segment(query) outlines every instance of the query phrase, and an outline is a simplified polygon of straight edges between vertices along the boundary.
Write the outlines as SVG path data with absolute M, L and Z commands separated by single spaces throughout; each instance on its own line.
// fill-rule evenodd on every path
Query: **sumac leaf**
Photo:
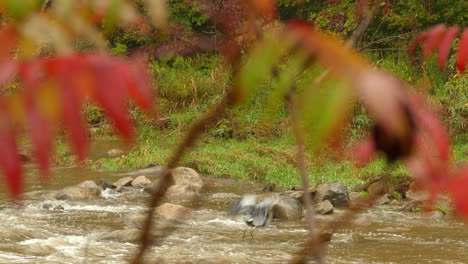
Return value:
M 72 59 L 68 59 L 66 60 L 57 60 L 53 61 L 49 64 L 50 70 L 52 75 L 56 76 L 59 83 L 59 94 L 60 98 L 64 124 L 68 130 L 70 141 L 74 148 L 79 160 L 84 160 L 86 154 L 88 150 L 88 137 L 85 128 L 84 122 L 80 112 L 82 98 L 79 94 L 76 79 L 77 72 L 80 72 L 81 63 Z
M 133 134 L 127 110 L 126 111 L 125 102 L 127 89 L 125 79 L 122 78 L 122 71 L 118 68 L 114 68 L 112 62 L 107 60 L 101 61 L 96 61 L 103 58 L 95 57 L 90 60 L 91 64 L 91 70 L 94 74 L 95 81 L 95 94 L 97 102 L 103 107 L 113 121 L 115 126 L 120 134 L 127 140 L 130 140 Z
M 452 175 L 453 179 L 450 184 L 448 190 L 453 198 L 454 203 L 455 205 L 456 213 L 465 219 L 465 221 L 468 221 L 468 194 L 466 190 L 468 185 L 468 165 L 460 169 Z
M 456 36 L 459 30 L 459 26 L 454 26 L 450 28 L 449 28 L 445 34 L 440 42 L 438 53 L 438 57 L 437 62 L 440 70 L 443 71 L 445 67 L 447 60 L 448 60 L 452 44 L 452 42 Z
M 458 69 L 461 73 L 464 73 L 466 69 L 466 66 L 468 58 L 468 28 L 465 28 L 460 39 L 459 47 L 457 53 L 456 61 L 456 65 Z
M 429 56 L 438 45 L 446 30 L 446 26 L 442 24 L 441 24 L 434 27 L 427 32 L 427 38 L 425 44 L 423 48 L 423 57 L 425 58 Z
M 0 41 L 1 45 L 0 54 L 0 64 L 8 60 L 9 60 L 11 53 L 15 46 L 17 41 L 17 37 L 16 32 L 12 27 L 4 27 L 4 28 L 0 30 Z
M 17 152 L 17 146 L 15 138 L 15 134 L 13 126 L 13 123 L 10 118 L 11 114 L 9 113 L 5 103 L 2 101 L 0 101 L 0 148 L 2 151 L 2 156 L 0 159 L 0 168 L 2 169 L 5 176 L 8 187 L 14 197 L 17 198 L 21 192 L 22 186 L 22 182 L 21 178 L 22 174 L 22 168 L 20 162 L 20 158 Z

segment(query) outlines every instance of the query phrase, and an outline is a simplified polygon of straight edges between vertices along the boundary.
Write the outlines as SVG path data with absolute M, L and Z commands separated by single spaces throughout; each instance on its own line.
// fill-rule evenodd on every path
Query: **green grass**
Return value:
M 214 138 L 206 135 L 196 147 L 187 152 L 180 164 L 194 168 L 201 173 L 223 177 L 272 183 L 285 188 L 300 185 L 299 173 L 296 164 L 296 156 L 293 138 L 286 136 L 275 139 L 256 138 L 252 137 L 243 140 Z M 407 174 L 405 169 L 398 165 L 390 172 L 384 161 L 378 159 L 365 168 L 357 168 L 349 161 L 344 160 L 334 161 L 324 155 L 316 155 L 307 151 L 306 155 L 308 166 L 309 180 L 311 184 L 326 183 L 340 181 L 350 186 L 361 182 L 378 175 L 393 174 L 391 175 Z M 124 157 L 112 158 L 103 158 L 93 161 L 90 166 L 95 169 L 120 170 L 130 170 L 144 167 L 150 163 L 165 164 L 171 151 L 180 140 L 180 136 L 175 133 L 164 133 L 162 134 L 154 134 L 154 137 L 143 139 Z
M 196 147 L 188 152 L 180 164 L 192 167 L 201 173 L 224 177 L 273 183 L 279 186 L 288 188 L 300 184 L 296 162 L 294 142 L 290 135 L 286 107 L 281 107 L 269 120 L 265 120 L 264 115 L 265 100 L 272 85 L 272 80 L 266 80 L 260 92 L 240 107 L 229 110 L 213 128 L 205 133 Z M 230 73 L 218 65 L 220 59 L 215 55 L 199 55 L 190 57 L 156 61 L 151 62 L 151 68 L 157 83 L 162 117 L 169 117 L 163 126 L 155 126 L 153 121 L 136 110 L 130 111 L 139 126 L 137 143 L 124 157 L 114 158 L 103 158 L 92 161 L 89 165 L 93 168 L 113 170 L 131 170 L 144 167 L 150 163 L 166 164 L 169 155 L 187 131 L 187 127 L 214 103 L 219 100 L 230 82 Z M 454 155 L 456 162 L 466 161 L 468 143 L 466 114 L 468 110 L 466 92 L 467 77 L 438 73 L 430 62 L 418 68 L 412 65 L 404 54 L 394 54 L 381 58 L 372 55 L 368 56 L 380 67 L 392 72 L 409 83 L 418 86 L 425 79 L 428 87 L 426 92 L 432 106 L 449 128 L 455 142 Z M 405 182 L 409 173 L 400 163 L 389 168 L 383 160 L 378 159 L 365 168 L 355 168 L 350 161 L 332 159 L 325 149 L 322 153 L 315 154 L 311 152 L 306 152 L 309 177 L 311 184 L 340 181 L 350 186 L 376 176 L 391 175 L 394 182 Z M 372 122 L 362 109 L 356 108 L 354 117 L 350 120 L 347 142 L 353 142 L 363 137 Z M 108 129 L 102 128 L 109 124 L 102 122 L 102 110 L 90 106 L 86 111 L 90 124 L 100 124 L 101 131 L 97 134 L 97 139 L 109 139 Z M 60 141 L 58 163 L 69 163 L 73 160 L 66 154 L 70 150 Z M 302 78 L 313 79 L 317 72 L 312 72 Z

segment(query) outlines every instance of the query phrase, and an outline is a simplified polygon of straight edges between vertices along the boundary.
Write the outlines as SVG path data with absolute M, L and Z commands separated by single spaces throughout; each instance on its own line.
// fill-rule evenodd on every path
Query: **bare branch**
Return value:
M 300 126 L 298 109 L 297 102 L 297 97 L 295 89 L 290 89 L 286 99 L 288 101 L 291 118 L 293 132 L 296 139 L 297 153 L 296 155 L 298 167 L 304 191 L 303 196 L 306 212 L 306 217 L 309 229 L 309 238 L 311 241 L 315 241 L 319 243 L 318 235 L 316 229 L 316 224 L 313 206 L 313 202 L 310 195 L 309 190 L 309 184 L 306 165 L 305 158 L 305 153 L 304 134 Z M 312 253 L 316 257 L 318 264 L 323 263 L 323 253 L 319 251 Z

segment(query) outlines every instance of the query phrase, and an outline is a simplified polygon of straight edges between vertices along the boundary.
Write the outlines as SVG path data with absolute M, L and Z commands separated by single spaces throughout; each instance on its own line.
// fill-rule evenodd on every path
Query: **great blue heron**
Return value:
M 253 228 L 250 233 L 253 240 L 253 230 L 256 228 L 262 228 L 266 227 L 271 223 L 273 216 L 272 207 L 279 201 L 279 197 L 276 195 L 265 198 L 261 202 L 257 203 L 257 196 L 253 195 L 245 195 L 229 210 L 228 215 L 243 215 L 242 219 L 248 226 Z M 243 234 L 243 238 L 245 238 L 246 229 Z

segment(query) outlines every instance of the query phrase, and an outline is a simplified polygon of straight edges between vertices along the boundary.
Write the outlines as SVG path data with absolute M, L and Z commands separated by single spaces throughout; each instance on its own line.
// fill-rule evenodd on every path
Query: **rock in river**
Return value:
M 62 190 L 58 191 L 55 195 L 55 198 L 59 200 L 88 200 L 92 198 L 94 198 L 100 195 L 100 190 L 98 186 L 92 181 L 86 181 L 74 186 L 67 187 Z
M 145 176 L 142 175 L 137 177 L 131 181 L 131 186 L 137 188 L 143 188 L 151 184 L 151 181 Z
M 316 203 L 326 200 L 328 200 L 332 203 L 334 207 L 345 207 L 349 205 L 350 201 L 346 185 L 340 182 L 336 182 L 331 184 L 323 184 L 317 187 L 317 190 L 315 195 L 315 199 Z
M 302 205 L 299 200 L 290 196 L 286 195 L 280 195 L 279 200 L 274 206 L 273 209 L 273 214 L 274 218 L 275 218 L 283 220 L 293 220 L 300 219 L 302 218 L 303 210 Z

